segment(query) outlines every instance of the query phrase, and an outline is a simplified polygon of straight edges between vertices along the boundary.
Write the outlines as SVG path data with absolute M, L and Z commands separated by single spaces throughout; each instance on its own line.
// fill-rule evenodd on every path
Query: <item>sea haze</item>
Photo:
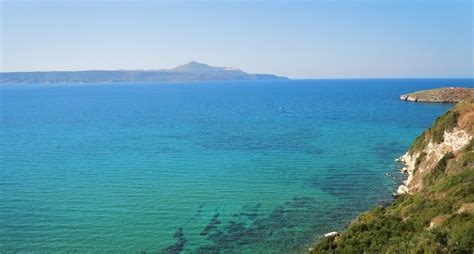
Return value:
M 179 251 L 209 253 L 213 251 L 247 253 L 295 253 L 306 248 L 328 231 L 340 230 L 361 212 L 377 204 L 385 204 L 392 200 L 391 194 L 401 180 L 394 159 L 405 152 L 414 138 L 452 105 L 445 104 L 406 103 L 399 100 L 399 95 L 422 89 L 446 86 L 473 86 L 473 80 L 426 79 L 418 80 L 295 80 L 156 84 L 148 83 L 74 85 L 66 84 L 44 85 L 1 85 L 0 157 L 0 252 L 81 253 Z

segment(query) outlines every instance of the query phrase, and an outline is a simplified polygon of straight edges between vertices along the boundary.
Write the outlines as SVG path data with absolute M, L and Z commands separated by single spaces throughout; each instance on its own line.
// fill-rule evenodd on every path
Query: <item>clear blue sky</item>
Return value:
M 403 77 L 473 77 L 473 0 L 428 0 L 306 1 L 81 1 L 1 1 L 1 71 L 112 69 L 154 69 L 169 68 L 193 60 L 217 66 L 236 66 L 251 73 L 270 73 L 297 78 Z

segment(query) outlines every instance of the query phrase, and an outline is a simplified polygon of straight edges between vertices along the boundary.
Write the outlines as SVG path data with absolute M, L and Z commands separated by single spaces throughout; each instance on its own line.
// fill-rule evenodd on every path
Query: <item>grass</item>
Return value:
M 445 131 L 452 131 L 457 124 L 459 117 L 459 112 L 453 111 L 449 111 L 444 115 L 442 116 L 437 119 L 434 125 L 430 130 L 432 134 L 433 141 L 438 144 L 444 141 L 443 136 Z

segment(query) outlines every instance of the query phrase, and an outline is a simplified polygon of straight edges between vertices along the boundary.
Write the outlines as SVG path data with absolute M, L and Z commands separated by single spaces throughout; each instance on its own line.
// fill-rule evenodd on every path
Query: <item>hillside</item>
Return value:
M 467 100 L 473 96 L 474 96 L 474 88 L 452 87 L 446 87 L 442 88 L 419 91 L 412 93 L 399 96 L 401 100 L 413 102 L 421 102 L 442 103 L 457 103 L 464 100 Z
M 438 118 L 433 126 L 421 134 L 414 142 L 407 153 L 399 159 L 406 165 L 403 169 L 408 175 L 408 179 L 398 190 L 399 195 L 390 207 L 376 207 L 355 219 L 344 234 L 326 238 L 313 248 L 311 253 L 474 253 L 474 98 L 459 104 L 442 116 Z
M 183 82 L 206 81 L 243 80 L 270 80 L 287 79 L 286 77 L 282 77 L 269 74 L 251 74 L 244 72 L 237 68 L 229 67 L 216 67 L 192 61 L 186 64 L 171 69 L 157 70 L 118 70 L 114 71 L 102 70 L 72 71 L 57 71 L 35 72 L 4 72 L 0 73 L 0 83 L 103 83 L 126 82 Z

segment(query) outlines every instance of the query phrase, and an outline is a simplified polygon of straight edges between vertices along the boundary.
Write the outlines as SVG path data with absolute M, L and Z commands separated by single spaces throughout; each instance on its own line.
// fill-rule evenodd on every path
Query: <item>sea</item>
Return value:
M 343 80 L 298 80 L 173 83 L 57 84 L 0 85 L 0 253 L 299 253 L 306 250 L 330 231 L 341 231 L 361 213 L 377 205 L 387 205 L 394 200 L 392 195 L 403 179 L 395 159 L 406 152 L 413 140 L 439 116 L 448 110 L 453 104 L 410 103 L 399 100 L 399 95 L 425 89 L 449 86 L 474 87 L 474 79 L 347 79 Z

